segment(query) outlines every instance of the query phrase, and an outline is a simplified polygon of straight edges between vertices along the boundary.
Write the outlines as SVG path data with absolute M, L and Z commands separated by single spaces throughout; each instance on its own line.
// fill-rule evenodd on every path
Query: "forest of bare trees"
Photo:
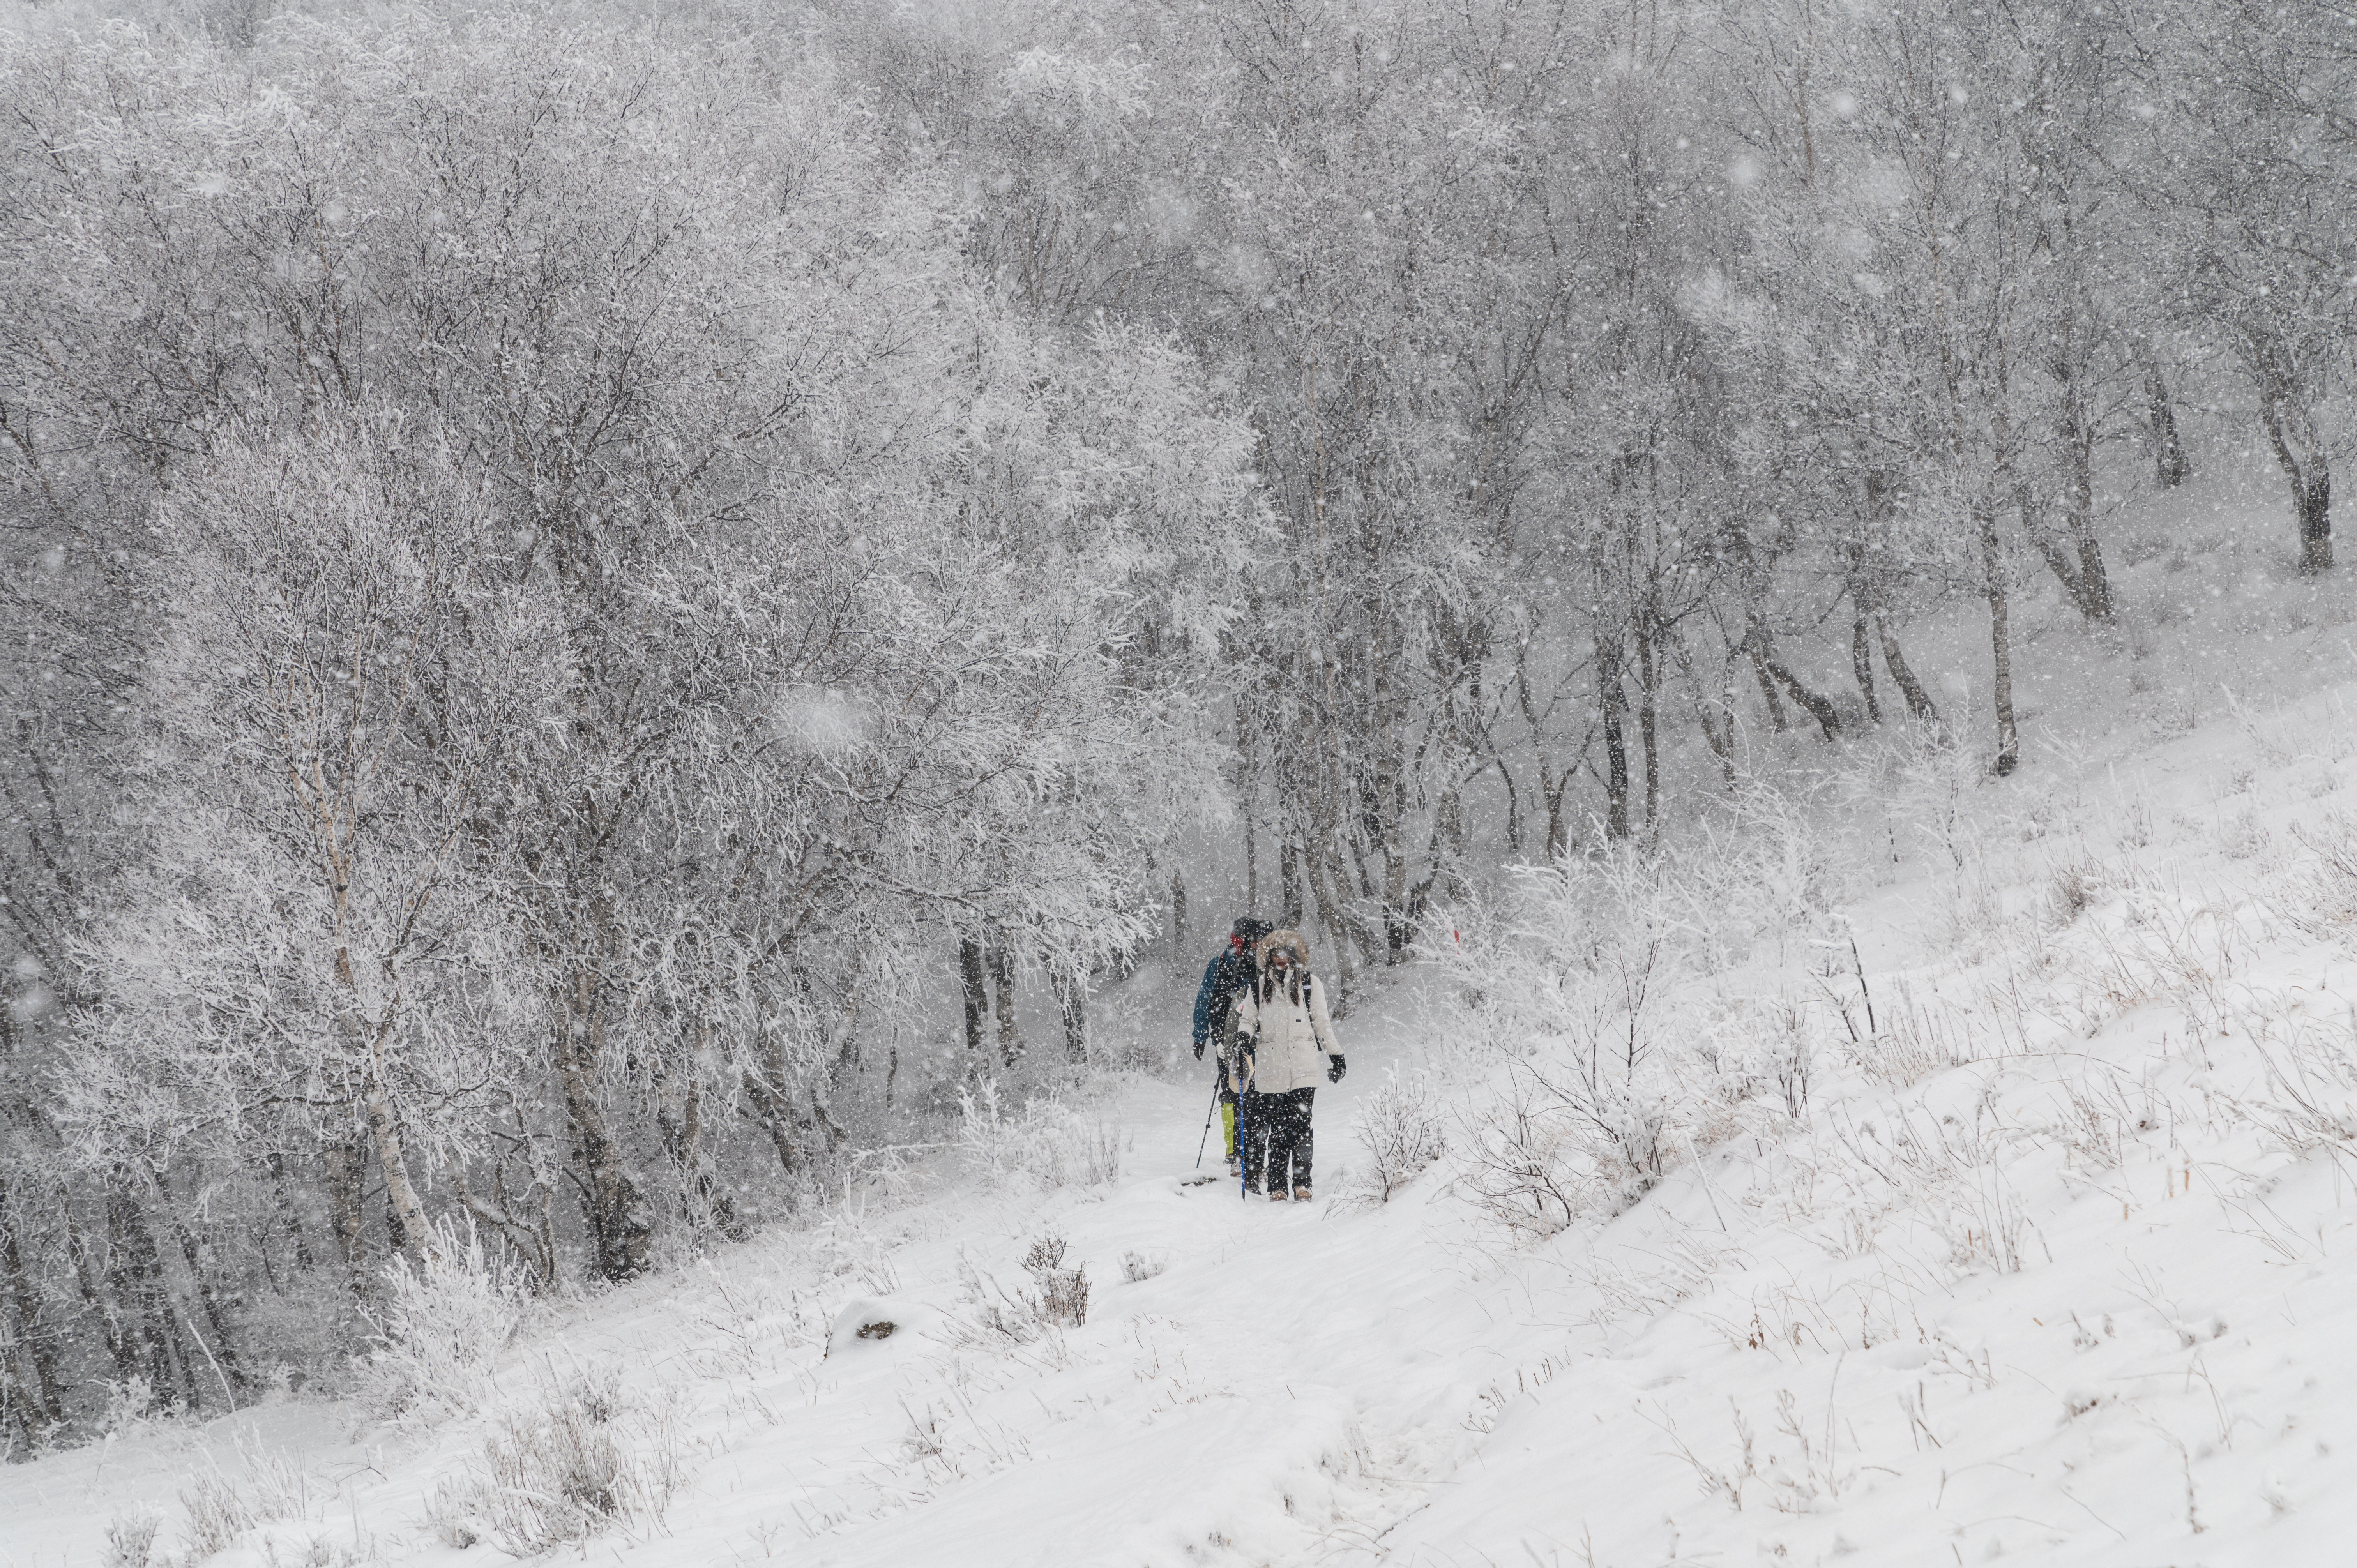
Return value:
M 1213 841 L 1271 918 L 1314 926 L 1344 996 L 1496 866 L 1677 832 L 1774 746 L 1909 726 L 2007 773 L 2022 766 L 2015 605 L 2043 577 L 2099 628 L 2125 613 L 2105 552 L 2106 497 L 2189 480 L 2188 398 L 2233 408 L 2280 467 L 2287 570 L 2332 569 L 2331 476 L 2357 375 L 2357 11 L 2343 4 L 1831 5 L 1795 0 L 1596 6 L 1558 0 L 1093 0 L 987 6 L 19 5 L 0 15 L 0 1452 L 83 1435 L 112 1400 L 227 1409 L 361 1346 L 386 1268 L 436 1268 L 470 1228 L 537 1287 L 613 1281 L 839 1195 L 861 1157 L 1025 1055 L 1089 1060 L 1089 993 L 1183 915 L 1190 856 Z M 1909 662 L 1917 627 L 1968 607 L 1986 642 L 1967 706 Z

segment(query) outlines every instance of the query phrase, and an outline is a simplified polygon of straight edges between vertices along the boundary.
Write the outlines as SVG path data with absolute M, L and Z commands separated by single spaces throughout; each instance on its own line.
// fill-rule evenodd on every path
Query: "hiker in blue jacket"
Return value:
M 1237 999 L 1251 986 L 1255 972 L 1257 943 L 1273 929 L 1268 922 L 1247 915 L 1234 920 L 1226 947 L 1207 964 L 1194 1005 L 1192 1036 L 1195 1058 L 1202 1059 L 1207 1044 L 1213 1045 L 1218 1079 L 1218 1099 L 1229 1175 L 1239 1175 L 1239 1152 L 1236 1114 L 1237 1081 L 1233 1069 L 1232 1012 Z

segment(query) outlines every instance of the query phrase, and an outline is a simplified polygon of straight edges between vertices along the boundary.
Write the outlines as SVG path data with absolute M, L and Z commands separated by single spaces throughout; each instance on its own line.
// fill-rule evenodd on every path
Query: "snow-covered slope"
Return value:
M 1595 1237 L 1568 1237 L 1498 1270 L 1525 1291 L 1523 1338 L 1472 1462 L 1454 1471 L 1387 1534 L 1372 1561 L 1426 1563 L 1857 1560 L 1895 1565 L 2019 1558 L 2056 1563 L 2332 1563 L 2356 1515 L 2340 1481 L 2352 1427 L 2351 1176 L 2357 1174 L 2357 832 L 2345 791 L 2357 732 L 2338 693 L 2144 755 L 2091 763 L 2072 784 L 2018 791 L 2008 835 L 1985 815 L 1964 866 L 1898 883 L 1854 908 L 1882 1035 L 1815 1082 L 1807 1112 L 1780 1142 L 1748 1132 L 1701 1155 Z M 1863 1016 L 1855 978 L 1828 978 Z
M 965 1147 L 937 1152 L 813 1230 L 779 1232 L 622 1291 L 545 1309 L 479 1371 L 456 1358 L 405 1420 L 371 1423 L 361 1406 L 285 1399 L 200 1429 L 132 1421 L 102 1444 L 0 1470 L 0 1568 L 140 1561 L 119 1544 L 153 1521 L 155 1562 L 481 1563 L 540 1545 L 650 1568 L 766 1561 L 836 1564 L 1655 1564 L 1691 1562 L 2329 1563 L 2357 1519 L 2338 1468 L 2357 1445 L 2357 744 L 2345 627 L 2326 619 L 2259 686 L 2311 693 L 2269 707 L 2243 688 L 2180 697 L 2183 723 L 2118 723 L 1999 783 L 1934 765 L 1859 771 L 1837 804 L 1793 811 L 1847 873 L 1830 918 L 1859 945 L 1763 940 L 1742 964 L 1682 978 L 1663 1015 L 1723 1019 L 1732 997 L 1814 996 L 1806 1101 L 1767 1091 L 1723 1108 L 1641 1199 L 1535 1240 L 1497 1230 L 1458 1186 L 1463 1122 L 1491 1101 L 1501 1060 L 1463 1036 L 1446 975 L 1425 972 L 1382 990 L 1343 1026 L 1351 1076 L 1318 1095 L 1318 1203 L 1245 1203 L 1224 1179 L 1189 1186 L 1207 1086 L 1192 1070 L 1112 1079 L 1052 1112 L 974 1118 Z M 1459 1149 L 1381 1203 L 1352 1127 L 1394 1073 L 1426 1083 Z M 1084 1322 L 1049 1322 L 1054 1271 L 1024 1265 L 1045 1238 L 1090 1286 Z

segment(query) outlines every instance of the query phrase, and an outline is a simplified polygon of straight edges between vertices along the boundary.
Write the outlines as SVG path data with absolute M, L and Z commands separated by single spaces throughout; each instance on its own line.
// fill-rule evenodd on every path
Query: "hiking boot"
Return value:
M 1271 1189 L 1267 1195 L 1271 1202 L 1282 1202 L 1287 1200 L 1288 1195 L 1284 1189 Z
M 1230 1177 L 1241 1176 L 1241 1165 L 1238 1158 L 1231 1157 L 1226 1162 L 1226 1173 Z
M 1312 1201 L 1312 1193 L 1310 1188 L 1305 1187 L 1294 1188 L 1292 1196 L 1295 1201 L 1305 1202 Z

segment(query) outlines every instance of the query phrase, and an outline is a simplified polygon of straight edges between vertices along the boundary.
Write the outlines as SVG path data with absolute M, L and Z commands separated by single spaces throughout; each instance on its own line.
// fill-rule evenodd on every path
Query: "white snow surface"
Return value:
M 1885 1038 L 1865 1050 L 1825 1038 L 1801 1117 L 1771 1093 L 1729 1108 L 1641 1199 L 1534 1242 L 1481 1221 L 1443 1161 L 1385 1204 L 1350 1197 L 1368 1162 L 1353 1118 L 1386 1071 L 1433 1071 L 1459 1112 L 1483 1104 L 1492 1080 L 1448 1050 L 1445 985 L 1427 973 L 1381 989 L 1342 1025 L 1351 1076 L 1318 1095 L 1318 1201 L 1245 1202 L 1229 1179 L 1189 1186 L 1208 1087 L 1194 1072 L 1110 1078 L 1040 1137 L 1112 1132 L 1124 1148 L 1117 1179 L 1042 1188 L 1019 1165 L 943 1153 L 899 1191 L 600 1296 L 540 1310 L 464 1409 L 373 1424 L 359 1406 L 285 1398 L 202 1426 L 134 1421 L 94 1445 L 0 1469 L 0 1568 L 102 1563 L 110 1523 L 159 1509 L 158 1552 L 190 1556 L 205 1505 L 242 1498 L 210 1563 L 468 1564 L 507 1560 L 457 1494 L 500 1427 L 544 1432 L 562 1390 L 605 1389 L 599 1423 L 624 1449 L 636 1498 L 566 1556 L 665 1568 L 775 1560 L 818 1566 L 1374 1563 L 1430 1568 L 1715 1563 L 2303 1564 L 2345 1561 L 2357 1497 L 2341 1479 L 2356 1445 L 2357 847 L 2348 650 L 2336 629 L 2279 652 L 2317 672 L 2316 694 L 2257 714 L 2238 707 L 2162 743 L 2130 728 L 1964 790 L 1962 827 L 1904 843 L 1863 807 L 1847 813 L 1859 842 L 1891 838 L 1884 881 L 1858 877 L 1844 908 Z M 1770 941 L 1740 970 L 1684 978 L 1678 1004 L 1804 984 L 1863 1008 L 1846 951 Z M 1092 1287 L 1085 1322 L 1012 1338 L 985 1323 L 1029 1286 L 1025 1251 L 1056 1234 Z

